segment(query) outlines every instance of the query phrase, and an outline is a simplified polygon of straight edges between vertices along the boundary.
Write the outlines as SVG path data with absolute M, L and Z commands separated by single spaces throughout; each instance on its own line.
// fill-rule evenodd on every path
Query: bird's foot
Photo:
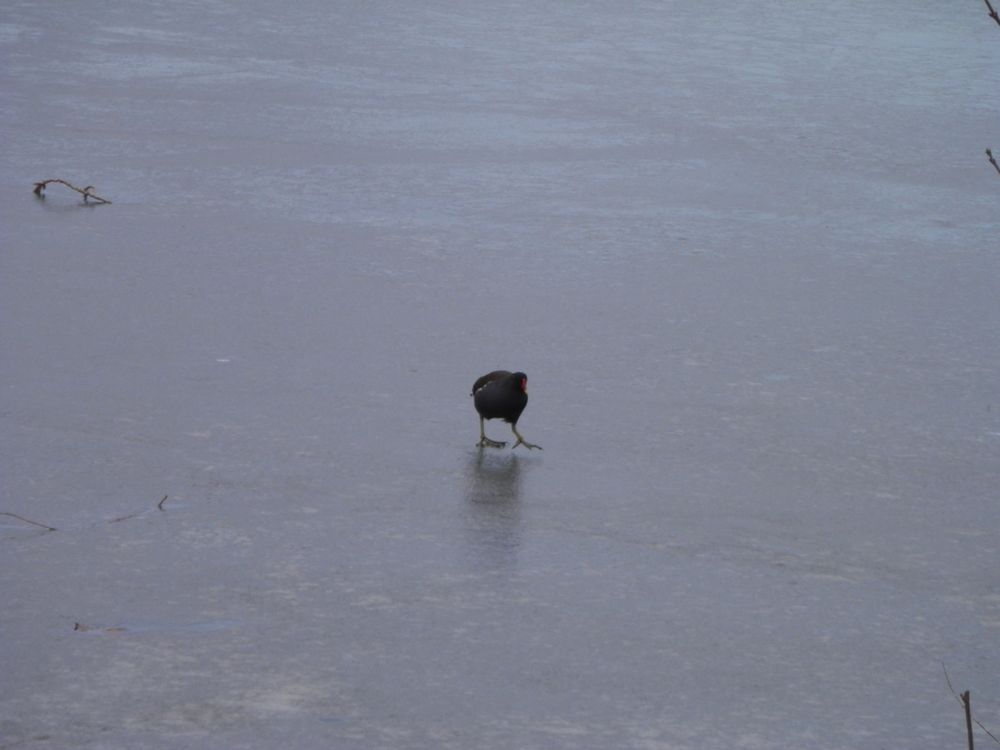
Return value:
M 530 443 L 520 438 L 512 445 L 512 449 L 516 448 L 519 445 L 523 445 L 530 450 L 531 449 L 536 449 L 543 450 L 542 446 L 535 444 Z
M 478 444 L 477 442 L 477 447 L 487 447 L 502 448 L 506 446 L 506 441 L 496 441 L 485 437 L 484 436 Z

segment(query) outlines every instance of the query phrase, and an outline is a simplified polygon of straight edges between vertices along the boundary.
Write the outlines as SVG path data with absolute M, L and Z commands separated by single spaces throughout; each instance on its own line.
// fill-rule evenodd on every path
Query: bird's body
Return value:
M 515 373 L 499 370 L 480 377 L 474 385 L 472 393 L 477 412 L 486 419 L 502 419 L 508 423 L 515 424 L 526 406 L 529 398 L 522 383 L 526 383 L 526 376 L 522 373 Z
M 524 440 L 516 428 L 516 424 L 528 401 L 527 389 L 527 376 L 522 372 L 511 372 L 503 370 L 497 370 L 478 378 L 473 385 L 472 392 L 475 407 L 480 417 L 481 437 L 479 446 L 503 447 L 506 443 L 489 439 L 485 436 L 484 421 L 492 419 L 502 419 L 510 424 L 513 432 L 517 439 L 513 447 L 522 444 L 529 448 L 542 448 Z

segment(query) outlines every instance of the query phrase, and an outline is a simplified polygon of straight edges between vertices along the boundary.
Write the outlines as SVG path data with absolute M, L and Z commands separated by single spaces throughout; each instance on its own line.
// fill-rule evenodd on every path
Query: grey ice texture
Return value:
M 1000 31 L 979 2 L 766 0 L 755 2 L 347 2 L 6 0 L 0 13 L 0 510 L 57 527 L 52 532 L 0 515 L 0 746 L 6 750 L 224 748 L 718 750 L 965 747 L 964 719 L 941 667 L 995 734 L 1000 727 L 1000 180 L 982 152 L 1000 146 Z M 530 401 L 518 428 L 546 451 L 477 450 L 478 424 L 468 392 L 476 377 L 498 367 L 528 372 Z M 38 201 L 31 183 L 54 176 L 94 187 L 114 205 L 89 207 L 59 185 Z M 493 421 L 487 434 L 508 440 L 509 429 Z

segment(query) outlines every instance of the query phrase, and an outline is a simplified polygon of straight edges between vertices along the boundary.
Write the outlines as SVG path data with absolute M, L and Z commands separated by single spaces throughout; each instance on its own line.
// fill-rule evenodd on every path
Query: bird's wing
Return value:
M 476 391 L 494 381 L 508 376 L 512 373 L 508 371 L 502 370 L 496 370 L 482 376 L 476 380 L 472 388 L 472 393 L 469 395 L 474 395 Z

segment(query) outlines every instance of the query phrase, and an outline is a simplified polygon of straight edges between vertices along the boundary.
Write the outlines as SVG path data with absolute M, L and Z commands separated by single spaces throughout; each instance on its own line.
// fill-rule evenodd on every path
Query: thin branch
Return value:
M 41 523 L 32 520 L 11 512 L 0 511 L 0 516 L 8 516 L 38 527 L 48 531 L 57 531 L 57 528 Z M 142 513 L 138 511 L 132 513 L 110 519 L 107 523 L 116 523 L 133 518 Z M 161 511 L 165 511 L 164 505 L 169 496 L 165 494 L 156 506 Z
M 975 719 L 972 720 L 992 739 L 998 744 L 1000 744 L 1000 740 L 982 724 L 982 723 Z
M 32 525 L 45 529 L 47 531 L 56 531 L 56 528 L 31 520 L 11 512 L 0 512 L 0 515 L 3 515 L 12 517 Z
M 941 663 L 945 678 L 948 685 L 949 689 L 958 702 L 964 709 L 967 705 L 965 700 L 957 694 L 952 684 L 943 660 Z M 1000 744 L 1000 740 L 979 721 L 975 719 L 972 719 L 986 734 L 998 744 Z M 971 746 L 971 735 L 970 737 L 970 748 Z M 970 710 L 970 718 L 971 716 L 971 708 Z
M 992 17 L 1000 26 L 1000 16 L 991 4 L 989 0 L 984 0 L 989 12 L 990 17 Z
M 115 633 L 124 632 L 128 629 L 123 626 L 117 626 L 113 627 L 96 628 L 100 631 L 108 633 Z M 94 630 L 96 629 L 92 626 L 87 625 L 79 622 L 76 622 L 73 629 L 75 631 L 86 632 Z
M 146 513 L 148 511 L 137 511 L 132 513 L 110 519 L 107 523 L 115 523 L 130 519 Z M 168 498 L 168 495 L 164 495 L 156 506 L 161 511 L 165 511 L 164 504 Z
M 958 702 L 962 705 L 962 702 L 954 688 L 951 681 L 949 676 L 945 665 L 943 661 L 941 661 L 942 667 L 949 689 Z
M 992 164 L 1000 175 L 1000 164 L 998 164 L 992 153 L 991 149 L 987 148 L 986 150 L 986 154 L 990 163 Z
M 86 204 L 90 199 L 101 204 L 111 204 L 110 200 L 97 196 L 94 192 L 94 186 L 88 186 L 81 188 L 75 186 L 69 182 L 61 179 L 48 179 L 34 184 L 34 194 L 40 198 L 44 198 L 44 192 L 47 185 L 54 183 L 63 185 L 83 195 L 83 199 Z

